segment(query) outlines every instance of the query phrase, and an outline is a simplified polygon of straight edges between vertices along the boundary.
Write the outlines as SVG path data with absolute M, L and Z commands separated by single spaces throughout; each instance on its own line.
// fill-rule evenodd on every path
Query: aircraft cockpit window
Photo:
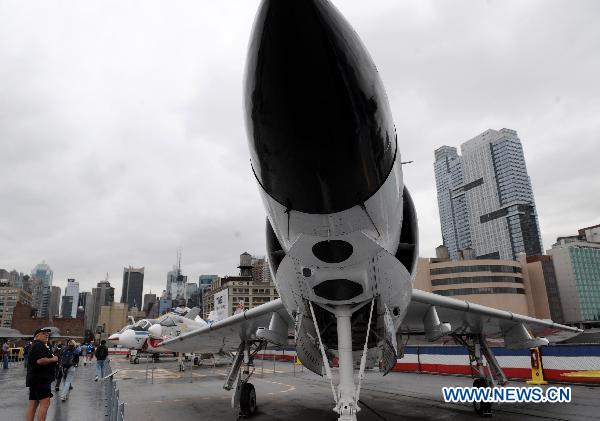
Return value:
M 152 325 L 146 320 L 142 320 L 137 323 L 137 326 L 143 329 L 144 330 L 148 330 L 148 328 Z
M 161 327 L 162 326 L 171 327 L 175 326 L 175 324 L 171 317 L 168 317 L 164 319 L 160 322 Z

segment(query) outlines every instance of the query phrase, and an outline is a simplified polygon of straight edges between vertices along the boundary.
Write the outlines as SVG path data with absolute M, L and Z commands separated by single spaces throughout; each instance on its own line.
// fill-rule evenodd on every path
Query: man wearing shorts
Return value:
M 45 421 L 50 403 L 50 399 L 53 395 L 51 392 L 51 384 L 55 378 L 55 373 L 58 357 L 53 355 L 47 345 L 50 329 L 41 328 L 36 330 L 34 334 L 34 339 L 29 352 L 27 369 L 26 386 L 29 387 L 29 403 L 26 415 L 26 421 L 34 421 L 35 414 L 39 406 L 38 420 Z

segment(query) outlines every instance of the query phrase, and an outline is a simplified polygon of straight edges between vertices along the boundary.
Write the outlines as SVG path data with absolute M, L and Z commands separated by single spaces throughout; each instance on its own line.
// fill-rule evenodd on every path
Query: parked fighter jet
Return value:
M 173 338 L 183 333 L 187 332 L 207 326 L 207 324 L 199 315 L 200 308 L 196 307 L 186 312 L 178 311 L 170 312 L 157 319 L 142 319 L 130 325 L 126 326 L 117 333 L 112 334 L 107 340 L 113 344 L 119 344 L 126 348 L 147 352 L 153 354 L 169 350 L 162 348 L 157 350 L 157 346 L 164 340 Z
M 480 377 L 474 386 L 488 387 L 507 380 L 486 342 L 486 337 L 503 337 L 506 346 L 527 348 L 547 344 L 551 340 L 565 339 L 578 333 L 579 329 L 413 289 L 417 255 L 417 217 L 411 196 L 404 183 L 399 146 L 405 139 L 398 139 L 383 84 L 369 54 L 352 28 L 327 0 L 263 0 L 256 18 L 248 52 L 244 94 L 246 123 L 252 168 L 267 213 L 266 234 L 270 268 L 281 298 L 162 343 L 166 348 L 181 352 L 203 352 L 238 351 L 223 388 L 235 389 L 233 401 L 243 415 L 251 415 L 256 409 L 256 392 L 249 380 L 254 354 L 267 343 L 286 344 L 288 327 L 295 328 L 297 355 L 307 368 L 330 379 L 339 420 L 356 420 L 361 387 L 368 352 L 379 352 L 383 375 L 388 373 L 401 355 L 401 334 L 422 334 L 431 341 L 447 336 L 468 348 Z M 335 356 L 340 368 L 337 386 L 330 370 Z M 484 357 L 491 370 L 483 370 Z M 355 363 L 359 366 L 358 376 L 354 377 Z

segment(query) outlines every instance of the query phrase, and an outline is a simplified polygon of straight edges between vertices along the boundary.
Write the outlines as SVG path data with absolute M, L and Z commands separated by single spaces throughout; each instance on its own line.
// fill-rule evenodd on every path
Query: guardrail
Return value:
M 113 380 L 113 376 L 117 372 L 113 372 L 110 366 L 110 361 L 106 360 L 105 367 L 110 374 L 103 378 L 103 380 L 105 391 L 105 398 L 106 416 L 108 417 L 108 421 L 124 421 L 125 409 L 125 403 L 121 403 L 119 400 L 119 390 L 116 381 Z

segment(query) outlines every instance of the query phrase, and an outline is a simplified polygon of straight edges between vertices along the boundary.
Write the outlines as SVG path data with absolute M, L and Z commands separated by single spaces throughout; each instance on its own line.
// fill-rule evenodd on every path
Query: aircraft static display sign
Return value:
M 229 307 L 229 298 L 228 293 L 229 289 L 227 288 L 214 294 L 214 307 L 215 321 L 221 320 L 231 315 L 231 311 Z

